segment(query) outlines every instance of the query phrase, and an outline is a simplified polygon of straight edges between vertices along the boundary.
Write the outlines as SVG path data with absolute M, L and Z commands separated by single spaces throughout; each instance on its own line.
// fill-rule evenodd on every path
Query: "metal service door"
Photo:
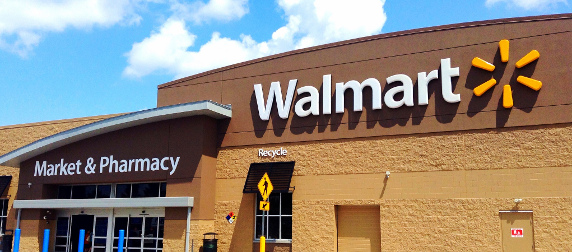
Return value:
M 380 209 L 379 206 L 337 206 L 337 224 L 338 232 L 337 251 L 353 251 L 368 252 L 381 251 Z
M 533 215 L 532 211 L 500 211 L 502 238 L 503 251 L 508 252 L 519 251 L 517 252 L 530 251 L 534 251 L 534 243 L 533 220 Z

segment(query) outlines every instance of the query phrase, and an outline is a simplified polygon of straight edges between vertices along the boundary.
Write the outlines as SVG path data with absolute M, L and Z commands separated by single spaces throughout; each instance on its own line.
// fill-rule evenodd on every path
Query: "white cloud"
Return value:
M 223 37 L 218 33 L 213 33 L 211 40 L 193 51 L 193 42 L 172 49 L 162 48 L 171 44 L 170 40 L 180 39 L 168 32 L 167 26 L 173 26 L 173 21 L 177 23 L 178 34 L 183 34 L 187 38 L 196 38 L 187 30 L 184 20 L 198 21 L 192 17 L 199 16 L 204 18 L 208 17 L 201 14 L 190 15 L 185 18 L 171 19 L 164 24 L 159 31 L 153 33 L 141 42 L 134 44 L 132 49 L 127 55 L 129 64 L 124 71 L 124 76 L 135 77 L 141 77 L 154 72 L 165 72 L 173 74 L 178 78 L 220 67 L 260 57 L 296 49 L 380 33 L 386 19 L 383 7 L 385 0 L 314 0 L 310 1 L 292 0 L 279 0 L 278 4 L 285 12 L 287 24 L 277 29 L 269 41 L 256 42 L 249 36 L 243 35 L 239 41 Z M 169 58 L 168 62 L 164 62 L 159 58 Z M 156 40 L 164 42 L 158 43 L 152 43 Z
M 562 3 L 563 4 L 567 4 L 567 0 L 486 0 L 485 4 L 487 7 L 491 7 L 496 4 L 499 3 L 504 2 L 508 4 L 510 6 L 515 6 L 526 10 L 541 9 L 547 9 L 552 8 Z
M 124 70 L 124 74 L 136 77 L 140 77 L 151 73 L 160 67 L 173 70 L 168 73 L 174 74 L 178 71 L 177 69 L 181 64 L 187 49 L 194 44 L 196 36 L 188 32 L 183 21 L 170 19 L 165 22 L 158 32 L 152 33 L 150 37 L 146 38 L 142 41 L 133 45 L 131 51 L 127 54 L 129 66 Z M 137 64 L 140 62 L 147 62 L 147 64 Z
M 98 26 L 107 27 L 120 22 L 137 23 L 140 17 L 134 13 L 134 5 L 132 1 L 128 0 L 84 0 L 80 1 L 76 0 L 59 0 L 55 1 L 37 0 L 4 0 L 0 2 L 0 48 L 14 52 L 24 57 L 39 43 L 43 34 L 47 32 L 60 32 L 70 27 L 81 29 L 88 29 L 94 26 Z
M 180 19 L 189 20 L 199 24 L 210 20 L 229 21 L 239 19 L 248 13 L 248 0 L 211 0 L 206 3 L 199 1 L 188 3 L 183 3 L 176 1 L 172 3 L 171 10 L 175 13 L 175 17 Z

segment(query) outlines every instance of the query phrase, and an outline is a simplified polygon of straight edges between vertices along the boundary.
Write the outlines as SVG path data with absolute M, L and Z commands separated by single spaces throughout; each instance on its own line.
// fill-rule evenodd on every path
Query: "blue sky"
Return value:
M 179 78 L 227 65 L 294 49 L 376 34 L 447 24 L 511 17 L 566 13 L 572 12 L 572 8 L 566 0 L 438 0 L 431 1 L 415 0 L 280 0 L 276 1 L 262 0 L 104 0 L 94 1 L 72 0 L 0 0 L 0 126 L 135 111 L 156 107 L 157 85 Z

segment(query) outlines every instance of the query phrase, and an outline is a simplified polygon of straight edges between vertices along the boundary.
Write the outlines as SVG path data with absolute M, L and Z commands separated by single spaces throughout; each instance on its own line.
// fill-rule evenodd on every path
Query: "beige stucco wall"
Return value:
M 186 220 L 177 220 L 173 221 L 165 220 L 165 230 L 163 244 L 164 251 L 184 251 L 185 243 Z M 200 251 L 203 244 L 203 233 L 213 232 L 214 228 L 214 220 L 191 220 L 189 240 L 189 251 Z M 210 238 L 213 236 L 209 236 L 206 238 Z
M 67 130 L 115 116 L 118 115 L 107 115 L 103 116 L 99 116 L 80 118 L 65 120 L 50 121 L 44 122 L 4 126 L 0 127 L 0 155 L 2 155 L 28 144 L 38 140 L 55 134 Z
M 215 228 L 220 234 L 219 247 L 224 251 L 250 251 L 252 247 L 254 196 L 241 194 L 250 163 L 257 162 L 296 161 L 292 186 L 296 186 L 293 196 L 293 251 L 334 251 L 336 242 L 335 205 L 380 205 L 381 250 L 417 251 L 422 250 L 501 251 L 501 241 L 499 211 L 515 209 L 533 210 L 535 247 L 539 251 L 551 251 L 572 247 L 570 237 L 572 226 L 572 124 L 551 125 L 516 128 L 374 138 L 220 149 L 217 163 L 216 214 Z M 258 148 L 272 149 L 281 147 L 288 149 L 287 157 L 271 159 L 257 158 Z M 228 224 L 224 218 L 229 211 L 240 214 L 235 224 Z M 523 202 L 516 206 L 513 198 L 522 198 Z M 390 179 L 385 179 L 385 171 L 391 171 Z
M 58 133 L 67 130 L 98 121 L 107 118 L 112 117 L 117 115 L 108 115 L 104 116 L 100 116 L 62 120 L 35 123 L 6 126 L 0 127 L 0 156 L 9 152 L 41 139 Z M 39 221 L 23 220 L 21 223 L 22 234 L 20 247 L 21 251 L 38 251 L 43 234 L 41 232 L 42 228 L 39 227 Z M 11 183 L 7 195 L 9 195 L 8 218 L 7 229 L 15 229 L 16 225 L 16 211 L 12 211 L 12 205 L 18 189 L 19 175 L 19 169 L 5 166 L 0 166 L 0 176 L 8 175 L 12 177 Z

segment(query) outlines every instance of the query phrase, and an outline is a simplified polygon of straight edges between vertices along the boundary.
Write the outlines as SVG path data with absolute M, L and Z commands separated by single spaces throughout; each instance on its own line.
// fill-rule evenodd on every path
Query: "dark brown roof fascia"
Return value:
M 216 73 L 252 64 L 303 53 L 341 46 L 369 41 L 409 35 L 456 29 L 472 28 L 473 27 L 495 25 L 511 23 L 533 22 L 564 19 L 572 19 L 572 13 L 568 13 L 564 14 L 561 14 L 534 16 L 510 18 L 487 20 L 453 24 L 415 29 L 395 32 L 364 37 L 337 42 L 317 46 L 295 50 L 268 56 L 239 63 L 215 69 L 175 80 L 159 85 L 157 89 L 167 88 L 178 84 L 187 81 Z

